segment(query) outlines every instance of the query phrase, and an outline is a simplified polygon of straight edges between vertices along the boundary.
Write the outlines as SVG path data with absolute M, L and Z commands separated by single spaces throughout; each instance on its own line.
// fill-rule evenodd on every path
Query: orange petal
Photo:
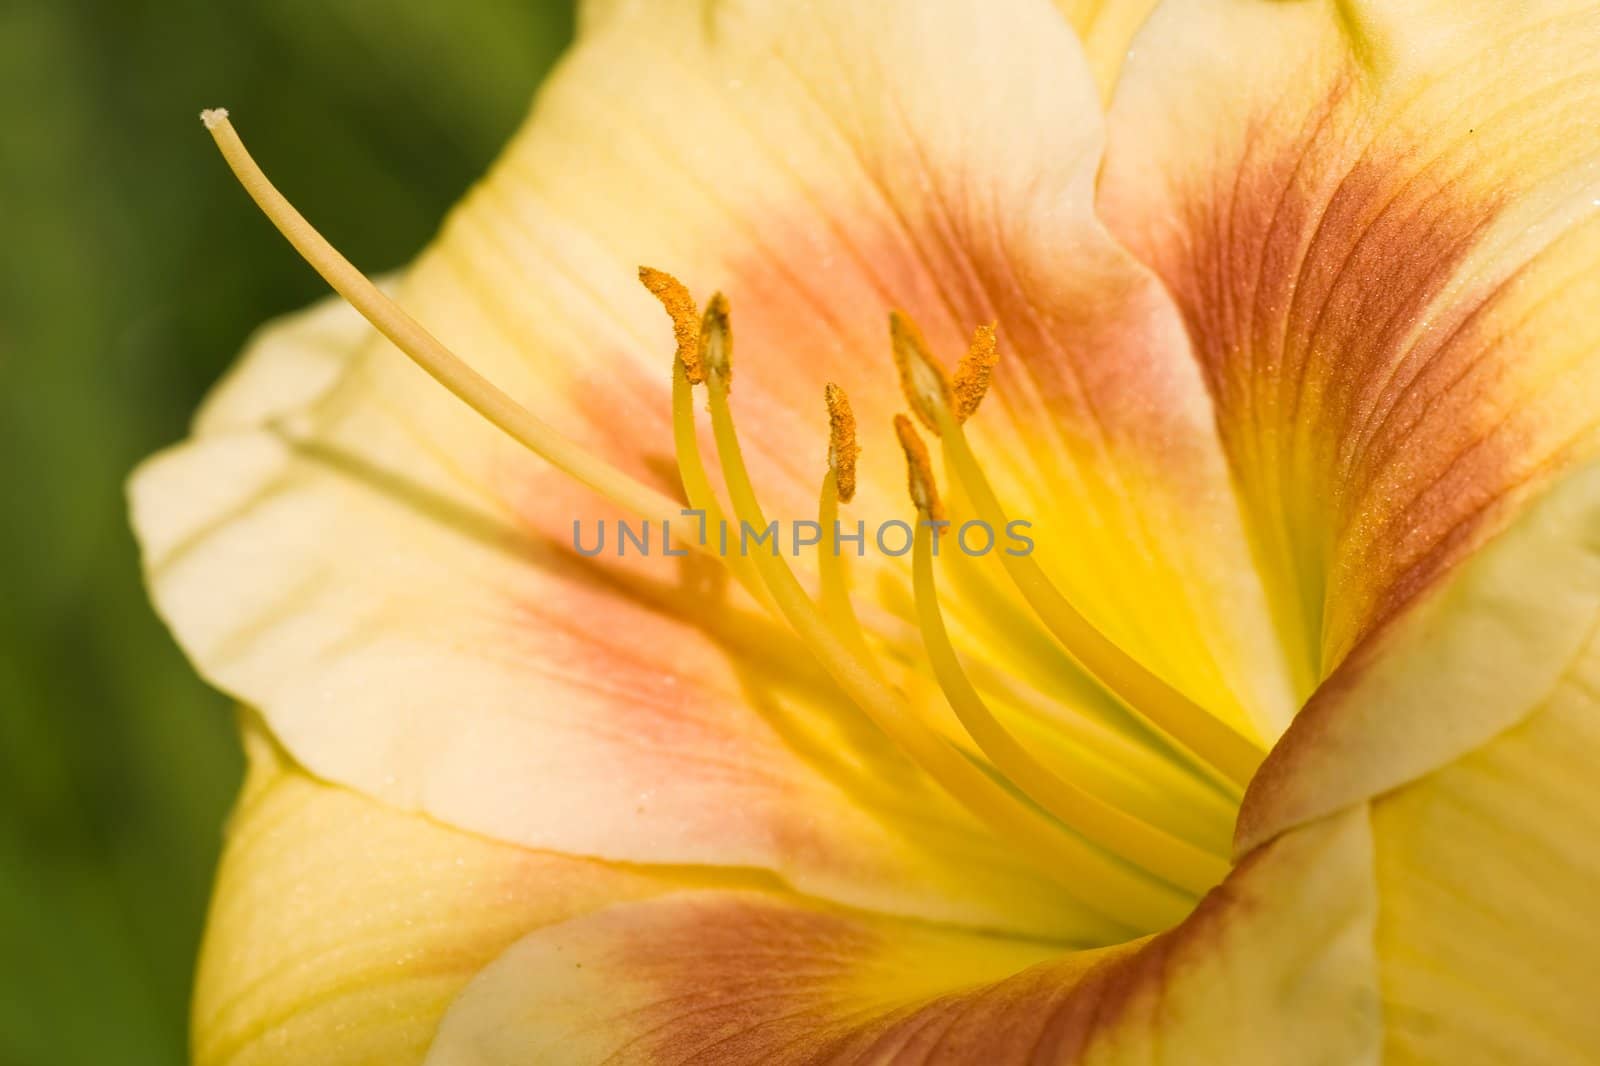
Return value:
M 860 489 L 849 515 L 869 522 L 902 516 L 904 493 L 889 421 L 903 405 L 891 368 L 884 319 L 896 307 L 911 315 L 949 366 L 979 324 L 997 322 L 1001 353 L 991 394 L 969 428 L 1014 517 L 1032 522 L 1040 557 L 1088 616 L 1168 680 L 1244 729 L 1275 735 L 1296 706 L 1252 563 L 1210 406 L 1178 317 L 1159 285 L 1105 235 L 1090 202 L 1103 132 L 1100 100 L 1070 26 L 1045 5 L 1023 0 L 704 4 L 604 4 L 498 168 L 454 216 L 437 252 L 420 263 L 407 296 L 415 312 L 542 414 L 638 473 L 657 469 L 669 434 L 663 421 L 669 336 L 659 309 L 632 280 L 638 262 L 673 271 L 699 295 L 726 291 L 741 344 L 736 410 L 747 430 L 746 453 L 772 513 L 809 516 L 826 452 L 816 401 L 830 380 L 849 393 L 861 431 Z
M 621 906 L 525 937 L 474 981 L 451 1008 L 428 1060 L 429 1066 L 482 1066 L 543 1061 L 586 1063 L 965 1063 L 979 1060 L 1001 1066 L 1069 1063 L 1283 1065 L 1313 1046 L 1327 1063 L 1369 1060 L 1381 1038 L 1372 947 L 1374 908 L 1370 838 L 1363 813 L 1329 820 L 1281 839 L 1244 865 L 1178 929 L 1143 943 L 1051 958 L 1037 945 L 946 932 L 819 908 L 791 898 L 740 893 L 698 893 Z
M 1594 449 L 1600 380 L 1600 200 L 1593 118 L 1600 101 L 1600 9 L 1579 0 L 1345 3 L 1207 0 L 1164 6 L 1146 25 L 1119 82 L 1099 200 L 1112 229 L 1160 275 L 1178 301 L 1203 367 L 1281 623 L 1292 638 L 1302 679 L 1324 678 L 1361 639 L 1503 527 L 1536 489 Z

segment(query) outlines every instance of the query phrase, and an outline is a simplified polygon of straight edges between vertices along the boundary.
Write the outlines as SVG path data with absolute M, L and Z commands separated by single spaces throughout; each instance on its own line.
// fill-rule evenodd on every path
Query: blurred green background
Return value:
M 228 106 L 256 156 L 303 211 L 360 266 L 379 272 L 407 261 L 517 125 L 533 89 L 572 32 L 569 0 L 257 0 L 0 0 L 0 1066 L 181 1064 L 185 1059 L 188 990 L 223 819 L 242 770 L 226 700 L 197 681 L 147 605 L 125 516 L 122 483 L 137 460 L 183 436 L 189 414 L 259 322 L 317 299 L 325 291 L 236 188 L 196 118 L 202 106 Z

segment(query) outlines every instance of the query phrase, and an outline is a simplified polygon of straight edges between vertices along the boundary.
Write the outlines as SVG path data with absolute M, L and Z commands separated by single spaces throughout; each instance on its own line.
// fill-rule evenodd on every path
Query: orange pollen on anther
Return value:
M 993 371 L 998 358 L 996 324 L 978 325 L 968 351 L 959 361 L 950 386 L 955 397 L 955 412 L 958 421 L 964 422 L 974 414 L 989 389 Z
M 638 272 L 639 280 L 660 302 L 671 318 L 677 347 L 676 358 L 680 361 L 691 384 L 701 384 L 704 380 L 704 371 L 701 359 L 701 340 L 700 313 L 687 288 L 674 275 L 646 266 L 640 266 Z
M 918 510 L 930 520 L 940 522 L 945 520 L 945 515 L 934 478 L 929 451 L 909 418 L 902 414 L 897 414 L 894 419 L 894 426 L 906 459 L 908 471 L 908 487 L 912 498 Z
M 859 453 L 855 419 L 845 391 L 836 384 L 828 383 L 825 387 L 825 402 L 829 417 L 829 439 L 828 462 L 833 474 L 839 501 L 847 503 L 852 500 L 856 487 L 856 464 Z

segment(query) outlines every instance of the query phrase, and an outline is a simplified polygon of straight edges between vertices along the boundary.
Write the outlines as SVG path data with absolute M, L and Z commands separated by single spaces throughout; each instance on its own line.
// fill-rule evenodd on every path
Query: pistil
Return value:
M 818 555 L 819 605 L 827 624 L 843 638 L 859 659 L 867 665 L 877 680 L 884 680 L 876 658 L 872 655 L 851 598 L 842 555 L 838 548 L 836 533 L 841 505 L 854 497 L 858 453 L 854 418 L 846 393 L 837 384 L 829 383 L 825 387 L 824 397 L 829 419 L 828 467 L 819 491 L 817 522 L 824 542 Z
M 223 108 L 202 111 L 201 119 L 238 180 L 265 215 L 317 273 L 413 362 L 493 425 L 570 476 L 648 520 L 665 523 L 680 515 L 681 507 L 665 495 L 642 484 L 560 434 L 464 362 L 380 290 L 329 243 L 270 182 L 247 151 Z

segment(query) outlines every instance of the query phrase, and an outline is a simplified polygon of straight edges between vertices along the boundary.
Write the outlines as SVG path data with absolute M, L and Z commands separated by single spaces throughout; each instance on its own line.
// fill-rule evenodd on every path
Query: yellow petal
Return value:
M 1552 693 L 1588 668 L 1600 619 L 1600 464 L 1572 473 L 1530 507 L 1518 521 L 1459 568 L 1449 582 L 1421 600 L 1352 655 L 1301 712 L 1251 784 L 1240 815 L 1236 851 L 1246 852 L 1283 830 L 1396 789 L 1461 758 L 1540 711 Z
M 1594 962 L 1600 950 L 1593 900 L 1600 896 L 1600 805 L 1592 785 L 1600 735 L 1600 469 L 1594 465 L 1563 480 L 1450 578 L 1352 655 L 1291 727 L 1247 795 L 1238 833 L 1241 850 L 1319 819 L 1370 810 L 1379 906 L 1375 940 L 1384 1008 L 1386 1063 L 1591 1063 L 1600 1053 L 1600 1021 L 1593 1010 Z
M 263 1066 L 314 1061 L 323 1066 L 419 1063 L 447 1006 L 474 974 L 523 934 L 612 903 L 674 888 L 672 878 L 498 844 L 394 811 L 347 790 L 314 781 L 287 761 L 257 727 L 246 732 L 251 765 L 248 781 L 232 820 L 206 933 L 193 1010 L 193 1048 L 197 1066 Z
M 1600 101 L 1600 9 L 1579 0 L 1528 2 L 1203 0 L 1161 7 L 1146 26 L 1118 84 L 1099 199 L 1111 227 L 1168 284 L 1193 336 L 1282 623 L 1292 635 L 1303 679 L 1321 679 L 1371 631 L 1507 523 L 1523 499 L 1593 450 L 1600 381 L 1600 195 L 1593 118 Z
M 685 1062 L 787 1064 L 836 1062 L 1046 1064 L 1077 1062 L 1147 1066 L 1216 1063 L 1240 1066 L 1371 1062 L 1380 1036 L 1372 945 L 1374 912 L 1370 839 L 1363 811 L 1299 830 L 1262 849 L 1177 930 L 1145 942 L 1052 958 L 1035 945 L 947 932 L 820 908 L 792 898 L 744 893 L 695 893 L 617 907 L 530 935 L 511 948 L 465 990 L 446 1016 L 428 1066 L 493 1066 L 548 1061 L 567 1064 Z
M 1385 1006 L 1386 1062 L 1475 1066 L 1514 1062 L 1577 1066 L 1600 1059 L 1600 1015 L 1595 1010 L 1595 961 L 1600 958 L 1600 922 L 1595 922 L 1595 900 L 1600 897 L 1600 806 L 1593 784 L 1600 744 L 1600 648 L 1592 644 L 1533 716 L 1462 760 L 1372 805 L 1381 905 L 1376 938 Z

